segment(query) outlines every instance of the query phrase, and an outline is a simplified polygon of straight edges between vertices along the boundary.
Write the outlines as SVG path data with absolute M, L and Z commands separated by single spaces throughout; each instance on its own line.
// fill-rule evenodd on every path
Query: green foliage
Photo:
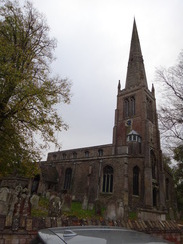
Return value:
M 49 200 L 45 197 L 40 197 L 39 202 L 39 206 L 46 208 L 48 208 L 49 204 Z
M 137 216 L 137 212 L 129 212 L 129 215 L 128 216 L 130 220 L 137 220 L 138 219 Z
M 0 162 L 1 174 L 5 175 L 10 174 L 25 174 L 29 164 L 40 160 L 40 150 L 44 147 L 48 146 L 48 141 L 57 144 L 55 136 L 55 130 L 60 131 L 67 128 L 67 126 L 57 112 L 55 108 L 56 104 L 61 102 L 66 103 L 70 103 L 70 83 L 65 79 L 51 76 L 50 65 L 54 59 L 53 52 L 56 47 L 56 40 L 49 37 L 49 28 L 46 23 L 45 19 L 33 6 L 30 2 L 21 5 L 20 1 L 8 0 L 0 1 L 0 142 Z M 41 143 L 34 137 L 37 135 L 41 136 Z M 21 169 L 23 164 L 27 166 Z M 31 170 L 32 173 L 37 170 Z M 32 164 L 34 165 L 36 169 L 36 164 Z
M 177 204 L 179 211 L 183 213 L 183 146 L 181 145 L 174 149 L 174 160 L 178 161 L 177 162 L 177 163 L 173 168 L 173 172 L 174 180 L 176 188 L 177 200 Z
M 183 145 L 181 145 L 177 147 L 174 149 L 174 158 L 177 162 L 182 163 L 183 163 Z

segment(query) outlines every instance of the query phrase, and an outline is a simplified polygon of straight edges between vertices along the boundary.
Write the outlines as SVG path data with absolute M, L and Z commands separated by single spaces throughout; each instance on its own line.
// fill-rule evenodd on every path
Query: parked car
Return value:
M 131 243 L 142 243 L 140 244 L 147 243 L 151 244 L 156 243 L 156 244 L 171 243 L 167 241 L 141 232 L 140 232 L 118 227 L 114 227 L 92 226 L 80 226 L 78 227 L 63 227 L 51 228 L 45 229 L 38 231 L 38 236 L 30 243 L 35 244 L 40 244 L 44 243 L 49 244 L 116 244 L 121 243 L 119 244 L 126 243 L 124 244 Z

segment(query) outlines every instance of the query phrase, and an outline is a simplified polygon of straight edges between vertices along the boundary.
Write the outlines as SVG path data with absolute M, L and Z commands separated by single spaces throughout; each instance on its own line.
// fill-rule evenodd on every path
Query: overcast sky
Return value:
M 131 36 L 134 17 L 135 17 L 143 55 L 148 83 L 150 90 L 155 77 L 155 69 L 161 66 L 169 67 L 175 64 L 179 53 L 183 47 L 183 0 L 71 0 L 33 0 L 34 5 L 40 12 L 44 14 L 50 27 L 50 35 L 56 38 L 58 42 L 57 48 L 55 54 L 57 58 L 53 66 L 53 73 L 59 74 L 62 78 L 69 78 L 72 82 L 72 96 L 70 105 L 64 105 L 62 104 L 58 106 L 59 112 L 65 121 L 69 126 L 69 130 L 58 134 L 57 136 L 61 146 L 61 150 L 107 144 L 112 142 L 112 134 L 114 122 L 114 113 L 116 106 L 116 100 L 118 80 L 121 80 L 122 89 L 124 88 L 126 75 Z M 52 145 L 48 151 L 59 150 Z M 158 95 L 158 84 L 155 84 L 156 96 Z M 158 98 L 157 103 L 161 103 Z

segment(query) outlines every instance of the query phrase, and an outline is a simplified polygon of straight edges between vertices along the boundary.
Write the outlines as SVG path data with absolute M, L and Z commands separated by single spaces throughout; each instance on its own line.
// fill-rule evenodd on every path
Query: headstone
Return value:
M 15 206 L 14 215 L 18 217 L 19 215 L 20 217 L 21 205 L 21 200 L 23 199 L 19 198 L 18 201 L 18 202 Z
M 49 209 L 48 213 L 50 217 L 57 217 L 61 216 L 61 208 L 62 206 L 60 198 L 57 196 L 52 196 L 50 199 L 49 205 Z
M 12 225 L 13 217 L 9 215 L 5 217 L 7 218 L 6 219 L 5 226 L 7 227 L 11 227 Z
M 8 188 L 7 187 L 3 187 L 1 188 L 0 189 L 0 213 L 3 215 L 7 215 L 8 211 L 9 201 L 10 196 L 10 192 Z
M 102 206 L 100 201 L 98 200 L 96 200 L 95 203 L 94 207 L 95 205 L 95 214 L 97 215 L 101 215 L 102 213 Z
M 118 202 L 116 211 L 117 219 L 123 219 L 124 217 L 124 205 L 122 200 L 120 200 L 117 202 L 117 204 Z
M 71 208 L 72 198 L 70 194 L 64 194 L 62 207 L 62 211 L 70 211 Z
M 27 218 L 26 223 L 26 229 L 27 231 L 31 231 L 32 229 L 32 220 L 33 222 L 32 218 Z
M 88 208 L 88 199 L 86 195 L 85 194 L 83 200 L 82 204 L 82 208 L 83 210 L 87 210 Z
M 13 216 L 15 211 L 16 205 L 18 204 L 19 200 L 19 195 L 22 189 L 23 188 L 19 185 L 17 186 L 16 187 L 14 191 L 13 189 L 11 193 L 11 197 L 10 201 L 11 200 L 9 209 L 8 214 L 9 216 Z
M 0 201 L 0 211 L 1 215 L 7 215 L 8 211 L 8 204 L 7 203 L 2 201 L 1 203 Z
M 94 203 L 89 203 L 88 206 L 88 210 L 93 210 L 94 208 Z
M 38 208 L 39 202 L 39 196 L 34 194 L 30 199 L 31 206 L 35 208 Z
M 45 226 L 46 228 L 50 228 L 51 226 L 51 221 L 50 217 L 46 217 L 45 222 Z
M 19 227 L 19 218 L 18 217 L 14 217 L 13 219 L 12 228 L 13 231 L 17 231 Z
M 116 212 L 116 206 L 115 202 L 112 201 L 108 203 L 106 210 L 106 219 L 111 220 L 116 220 L 117 217 Z
M 7 187 L 4 187 L 0 188 L 0 201 L 7 202 L 8 200 L 10 191 L 9 190 Z
M 25 216 L 30 216 L 31 214 L 30 198 L 30 197 L 31 196 L 27 195 L 24 200 L 22 210 L 22 215 Z
M 50 197 L 50 192 L 48 190 L 46 193 L 46 197 L 49 201 Z

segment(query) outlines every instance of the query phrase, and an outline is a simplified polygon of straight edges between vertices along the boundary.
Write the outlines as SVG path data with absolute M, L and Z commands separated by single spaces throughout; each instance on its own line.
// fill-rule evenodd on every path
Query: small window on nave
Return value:
M 66 153 L 63 153 L 62 155 L 63 159 L 66 159 L 67 157 Z
M 76 159 L 77 157 L 77 153 L 75 152 L 73 152 L 73 158 Z
M 85 157 L 88 158 L 89 156 L 89 151 L 85 151 Z
M 98 154 L 100 157 L 103 156 L 103 151 L 104 150 L 100 149 L 98 150 Z

